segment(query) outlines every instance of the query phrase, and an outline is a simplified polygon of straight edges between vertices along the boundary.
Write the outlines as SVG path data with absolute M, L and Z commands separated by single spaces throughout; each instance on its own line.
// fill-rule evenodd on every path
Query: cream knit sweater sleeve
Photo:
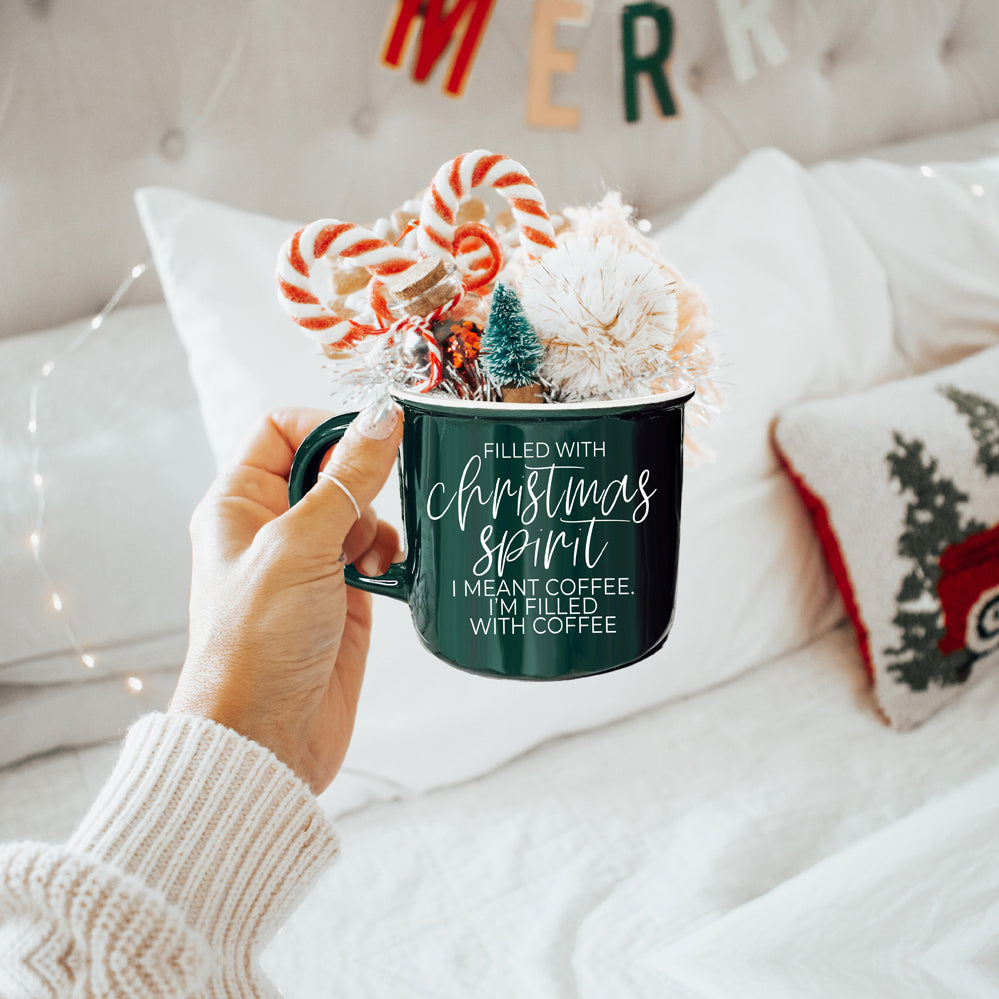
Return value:
M 128 733 L 117 765 L 86 817 L 65 847 L 21 842 L 0 847 L 0 994 L 4 999 L 158 997 L 268 997 L 278 995 L 256 966 L 256 955 L 338 850 L 337 836 L 307 787 L 268 750 L 213 722 L 189 716 L 156 714 L 141 718 Z

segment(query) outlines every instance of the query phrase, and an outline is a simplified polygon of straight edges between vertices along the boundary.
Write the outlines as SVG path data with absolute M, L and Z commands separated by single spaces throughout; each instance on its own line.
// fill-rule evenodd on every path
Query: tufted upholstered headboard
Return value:
M 527 164 L 551 203 L 592 199 L 605 187 L 620 187 L 642 212 L 650 213 L 697 193 L 752 147 L 775 144 L 806 163 L 886 141 L 954 127 L 999 114 L 999 4 L 994 0 L 669 0 L 663 3 L 608 0 L 413 0 L 151 0 L 0 0 L 0 222 L 5 266 L 0 271 L 0 334 L 18 333 L 82 315 L 98 307 L 146 247 L 130 199 L 134 188 L 155 183 L 291 219 L 338 216 L 364 222 L 386 212 L 425 184 L 439 164 L 460 151 L 483 146 L 507 153 Z M 422 7 L 428 17 L 465 12 L 454 38 L 423 84 L 417 82 L 420 17 L 404 32 L 406 16 Z M 443 93 L 452 59 L 469 58 L 462 97 Z M 392 29 L 402 18 L 396 69 L 383 63 Z M 482 34 L 467 30 L 479 17 Z

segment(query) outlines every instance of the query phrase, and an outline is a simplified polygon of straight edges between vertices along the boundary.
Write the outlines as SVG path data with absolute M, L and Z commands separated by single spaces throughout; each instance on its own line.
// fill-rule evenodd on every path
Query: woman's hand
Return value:
M 352 561 L 367 576 L 384 572 L 400 548 L 396 530 L 377 519 L 369 505 L 389 476 L 402 435 L 401 411 L 392 402 L 378 412 L 361 413 L 334 449 L 326 467 L 351 492 L 363 514 L 359 520 L 349 499 L 335 483 L 324 478 L 290 511 L 287 498 L 287 480 L 295 450 L 309 431 L 330 415 L 316 410 L 291 409 L 273 413 L 254 434 L 236 465 L 217 479 L 192 518 L 193 566 L 189 651 L 169 710 L 202 715 L 225 725 L 271 749 L 318 793 L 329 785 L 342 763 L 351 736 L 369 642 L 371 622 L 371 596 L 345 584 L 343 566 Z

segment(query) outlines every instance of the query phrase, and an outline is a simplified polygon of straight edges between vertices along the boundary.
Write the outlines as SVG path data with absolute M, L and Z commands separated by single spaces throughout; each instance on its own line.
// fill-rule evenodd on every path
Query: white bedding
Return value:
M 927 906 L 945 914 L 996 913 L 999 864 L 993 862 L 999 807 L 999 675 L 988 675 L 977 692 L 914 731 L 901 736 L 877 721 L 863 687 L 851 633 L 839 627 L 806 648 L 703 694 L 608 727 L 552 742 L 486 777 L 416 798 L 378 805 L 338 820 L 345 850 L 265 954 L 265 966 L 287 996 L 496 996 L 593 997 L 838 995 L 892 997 L 884 967 L 874 989 L 860 988 L 855 975 L 823 979 L 850 958 L 855 973 L 885 957 L 901 968 L 938 942 L 952 956 L 951 919 L 926 919 Z M 929 973 L 904 979 L 906 997 L 940 995 Z M 757 947 L 766 960 L 740 973 L 729 960 L 752 958 Z M 752 970 L 767 984 L 751 990 Z
M 999 820 L 999 674 L 986 676 L 976 691 L 916 730 L 899 736 L 878 720 L 865 689 L 851 632 L 839 626 L 805 648 L 704 693 L 597 730 L 556 740 L 475 781 L 366 808 L 337 820 L 345 850 L 263 955 L 265 968 L 288 997 L 373 996 L 691 997 L 878 996 L 995 995 L 999 966 L 962 964 L 965 950 L 986 958 L 999 930 L 999 866 L 993 858 Z M 0 782 L 0 836 L 62 836 L 85 809 L 114 757 L 112 746 L 38 758 L 5 771 Z
M 757 996 L 772 999 L 838 995 L 927 996 L 995 997 L 999 988 L 999 866 L 994 857 L 996 823 L 999 819 L 999 767 L 993 766 L 984 774 L 824 861 L 759 898 L 696 929 L 656 955 L 654 965 L 706 997 Z

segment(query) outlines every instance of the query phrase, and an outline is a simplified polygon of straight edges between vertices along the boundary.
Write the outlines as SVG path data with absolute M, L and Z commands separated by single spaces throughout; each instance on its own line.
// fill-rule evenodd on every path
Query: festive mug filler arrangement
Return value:
M 279 299 L 295 323 L 318 341 L 338 380 L 338 396 L 344 404 L 366 405 L 394 390 L 443 395 L 473 403 L 579 404 L 660 394 L 689 385 L 697 391 L 687 408 L 687 456 L 699 452 L 689 427 L 710 422 L 721 403 L 705 299 L 659 252 L 641 231 L 618 193 L 609 193 L 595 206 L 566 207 L 550 215 L 544 197 L 525 168 L 506 156 L 479 150 L 455 157 L 440 168 L 423 194 L 366 226 L 324 218 L 297 231 L 280 250 L 277 267 Z M 478 195 L 491 189 L 502 197 L 494 206 Z

